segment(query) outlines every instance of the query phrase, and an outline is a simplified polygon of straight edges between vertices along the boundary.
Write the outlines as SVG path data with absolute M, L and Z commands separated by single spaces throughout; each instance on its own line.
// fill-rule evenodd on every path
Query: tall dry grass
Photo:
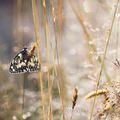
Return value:
M 95 116 L 95 110 L 97 110 L 97 104 L 102 105 L 97 101 L 101 100 L 100 96 L 109 92 L 106 89 L 100 90 L 104 84 L 109 83 L 107 86 L 109 89 L 109 84 L 111 88 L 108 96 L 112 94 L 113 88 L 118 91 L 113 95 L 119 97 L 119 88 L 119 84 L 116 84 L 115 80 L 119 80 L 119 71 L 115 67 L 115 71 L 108 66 L 114 63 L 118 67 L 117 65 L 119 56 L 119 16 L 116 20 L 117 13 L 119 13 L 119 0 L 115 2 L 114 10 L 110 9 L 106 1 L 95 1 L 100 8 L 108 11 L 109 16 L 111 22 L 108 31 L 107 27 L 102 30 L 98 29 L 98 33 L 93 29 L 99 22 L 91 16 L 92 12 L 87 14 L 84 10 L 84 1 L 79 0 L 75 2 L 74 0 L 67 1 L 59 0 L 41 0 L 21 1 L 17 0 L 13 6 L 16 11 L 13 17 L 14 21 L 14 26 L 13 35 L 14 40 L 12 43 L 13 49 L 13 53 L 17 53 L 25 46 L 29 46 L 28 44 L 32 43 L 36 45 L 37 56 L 40 64 L 41 64 L 41 71 L 37 73 L 26 73 L 23 75 L 17 75 L 10 77 L 12 85 L 16 85 L 15 90 L 20 95 L 22 94 L 22 100 L 18 106 L 22 105 L 22 113 L 16 110 L 17 107 L 11 102 L 12 97 L 3 97 L 0 102 L 1 102 L 3 107 L 9 104 L 9 106 L 7 110 L 14 109 L 12 113 L 8 114 L 9 117 L 14 114 L 17 115 L 12 117 L 16 120 L 18 114 L 18 118 L 22 119 L 31 119 L 54 120 L 58 119 L 67 120 L 75 120 L 79 119 L 84 120 L 94 120 Z M 32 95 L 30 90 L 25 90 L 26 82 L 29 78 L 32 82 L 32 78 L 38 79 L 37 83 L 39 87 L 39 94 L 35 93 L 32 94 L 37 95 L 31 99 L 27 99 Z M 27 110 L 25 109 L 26 105 L 30 106 L 29 101 L 31 102 L 33 98 L 38 101 L 39 105 L 31 105 L 35 110 L 28 109 L 33 111 L 28 118 L 24 117 L 29 113 L 25 113 Z M 27 17 L 31 19 L 33 26 L 28 27 L 32 30 L 26 35 L 25 32 L 29 29 L 24 26 Z M 92 94 L 88 94 L 90 97 L 95 99 L 89 103 L 88 101 L 84 101 L 84 97 L 91 89 L 95 89 Z M 118 59 L 117 63 L 111 60 L 109 56 L 114 53 L 114 51 L 110 52 L 113 46 L 110 43 L 112 40 L 115 45 L 114 48 L 116 52 L 113 59 Z M 19 93 L 18 89 L 16 89 L 19 85 L 23 85 L 23 90 Z M 0 64 L 0 69 L 2 78 L 4 81 L 3 74 L 2 76 L 3 71 L 2 64 Z M 31 36 L 33 36 L 29 38 L 34 40 L 25 40 L 25 35 Z M 67 22 L 70 23 L 71 21 L 75 24 L 69 24 L 65 29 Z M 88 25 L 92 20 L 90 27 L 86 25 L 86 20 Z M 6 90 L 5 94 L 12 95 Z M 9 89 L 12 93 L 15 92 L 13 89 Z M 93 2 L 89 3 L 87 7 L 94 3 Z M 72 90 L 75 87 L 73 96 L 72 94 Z M 24 13 L 27 9 L 30 13 Z M 39 111 L 39 117 L 35 118 L 37 115 Z M 91 28 L 95 32 L 91 33 Z M 18 79 L 19 77 L 19 82 L 14 82 Z M 103 110 L 105 113 L 109 109 Z M 112 85 L 116 85 L 116 89 Z M 0 120 L 4 118 L 0 116 Z M 109 101 L 105 102 L 108 105 Z M 98 15 L 94 13 L 95 17 Z M 110 17 L 110 11 L 112 14 Z M 79 35 L 76 37 L 72 36 Z M 31 17 L 29 16 L 31 13 Z M 102 33 L 104 30 L 104 34 Z M 101 50 L 99 53 L 99 49 Z M 14 105 L 12 108 L 12 104 Z M 92 17 L 89 19 L 87 18 Z

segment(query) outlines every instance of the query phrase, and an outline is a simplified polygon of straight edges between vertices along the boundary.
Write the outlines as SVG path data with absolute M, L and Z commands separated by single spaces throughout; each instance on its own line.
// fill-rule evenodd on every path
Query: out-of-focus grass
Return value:
M 89 102 L 84 100 L 84 96 L 91 90 L 93 90 L 96 85 L 96 89 L 101 88 L 106 82 L 115 80 L 119 80 L 119 71 L 114 69 L 113 61 L 117 58 L 119 58 L 119 10 L 117 11 L 117 15 L 113 17 L 112 14 L 115 10 L 113 9 L 118 7 L 113 5 L 116 4 L 116 1 L 99 1 L 93 0 L 92 2 L 79 0 L 75 2 L 74 0 L 67 1 L 59 0 L 41 0 L 43 1 L 36 0 L 26 1 L 28 0 L 21 1 L 17 0 L 12 2 L 9 7 L 7 0 L 5 4 L 1 3 L 1 10 L 0 15 L 3 15 L 5 11 L 2 9 L 11 9 L 12 21 L 13 21 L 11 31 L 7 29 L 9 21 L 4 23 L 0 20 L 1 27 L 0 29 L 1 41 L 0 40 L 1 46 L 8 33 L 9 33 L 11 37 L 7 38 L 8 43 L 4 41 L 4 48 L 2 45 L 0 48 L 0 74 L 1 78 L 0 83 L 0 94 L 2 97 L 0 101 L 1 106 L 0 109 L 0 120 L 17 120 L 17 118 L 22 119 L 26 119 L 35 120 L 42 119 L 46 120 L 47 119 L 54 120 L 61 119 L 65 120 L 70 119 L 71 115 L 73 120 L 88 120 L 90 112 L 91 114 L 92 101 Z M 9 64 L 14 56 L 25 46 L 29 47 L 31 43 L 37 43 L 36 53 L 38 57 L 41 64 L 41 72 L 37 73 L 27 73 L 23 74 L 11 75 L 8 68 Z M 72 115 L 72 100 L 71 99 L 72 95 L 72 91 L 75 86 L 79 87 L 78 88 L 78 97 L 75 108 Z M 112 18 L 115 18 L 116 27 L 112 26 L 109 34 L 108 31 Z M 95 105 L 94 109 L 97 110 L 97 105 L 101 106 L 99 101 L 103 98 L 98 98 Z M 3 52 L 7 47 L 12 48 L 8 53 Z M 93 120 L 95 116 L 94 111 L 92 111 L 91 118 Z M 25 88 L 23 91 L 23 82 Z M 106 45 L 106 37 L 108 41 Z M 110 39 L 109 45 L 107 44 Z M 106 51 L 108 48 L 108 53 Z M 25 104 L 22 106 L 23 102 Z M 7 19 L 7 16 L 4 17 Z M 105 47 L 106 49 L 104 52 Z

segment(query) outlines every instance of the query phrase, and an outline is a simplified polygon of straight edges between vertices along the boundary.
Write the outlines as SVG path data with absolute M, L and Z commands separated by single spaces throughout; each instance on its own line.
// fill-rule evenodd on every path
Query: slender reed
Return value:
M 32 7 L 33 19 L 34 25 L 35 39 L 37 41 L 35 41 L 37 45 L 37 51 L 39 63 L 41 63 L 42 60 L 41 56 L 40 52 L 41 54 L 40 47 L 40 41 L 41 43 L 39 31 L 38 25 L 39 27 L 37 17 L 36 2 L 35 0 L 32 0 Z M 38 76 L 39 74 L 39 80 L 41 91 L 42 105 L 42 111 L 43 113 L 42 112 L 43 118 L 45 120 L 46 120 L 45 111 L 44 95 L 43 86 L 42 76 L 42 72 L 39 72 Z
M 53 2 L 53 0 L 50 0 L 51 9 L 52 13 L 53 23 L 54 27 L 55 39 L 55 50 L 56 50 L 54 54 L 55 57 L 53 57 L 57 59 L 58 69 L 56 69 L 59 77 L 58 84 L 58 89 L 60 97 L 60 101 L 61 105 L 60 107 L 62 115 L 62 119 L 65 120 L 64 109 L 63 92 L 62 94 L 62 74 L 60 62 L 59 54 L 58 50 L 59 52 L 58 48 L 59 50 L 58 45 L 58 41 L 62 40 L 61 39 L 61 20 L 62 6 L 62 0 L 60 0 L 58 4 L 59 4 L 58 11 L 57 9 L 58 13 L 57 12 L 58 16 L 55 14 L 55 8 Z M 61 49 L 60 51 L 62 51 Z
M 118 17 L 116 20 L 116 37 L 115 35 L 116 39 L 116 51 L 115 58 L 117 61 L 118 57 L 119 53 L 118 55 L 119 47 L 119 33 L 120 21 L 119 23 L 120 18 Z M 115 79 L 118 80 L 117 67 L 115 69 Z
M 49 37 L 48 30 L 48 22 L 46 12 L 46 1 L 44 0 L 42 0 L 43 12 L 44 25 L 45 35 L 45 41 L 46 55 L 47 66 L 48 70 L 47 74 L 48 82 L 48 89 L 49 103 L 49 104 L 48 119 L 51 120 L 53 119 L 52 112 L 52 96 L 51 92 L 52 88 L 51 84 L 50 75 L 49 68 L 50 70 L 49 59 L 49 52 L 50 54 L 49 50 L 49 46 L 48 35 Z
M 19 48 L 23 47 L 24 43 L 23 35 L 23 31 L 21 31 L 19 30 L 19 26 L 22 26 L 23 22 L 22 24 L 22 8 L 23 2 L 18 0 L 16 0 L 14 7 L 16 7 L 14 9 L 16 12 L 15 16 L 16 18 L 13 24 L 15 23 L 16 32 L 15 37 L 15 41 L 16 39 L 15 44 L 17 46 L 19 46 Z M 23 83 L 22 86 L 23 84 L 22 89 L 22 114 L 24 114 L 24 110 L 25 98 L 25 76 L 24 73 L 21 79 L 22 82 L 23 80 Z

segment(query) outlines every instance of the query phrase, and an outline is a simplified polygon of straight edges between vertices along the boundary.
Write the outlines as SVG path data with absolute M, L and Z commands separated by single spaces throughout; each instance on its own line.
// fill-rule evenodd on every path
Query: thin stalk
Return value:
M 62 74 L 60 62 L 58 48 L 58 40 L 62 39 L 61 38 L 61 29 L 60 24 L 61 26 L 60 21 L 61 16 L 60 18 L 61 14 L 60 16 L 61 12 L 60 12 L 62 8 L 61 4 L 62 6 L 62 1 L 60 1 L 58 9 L 59 12 L 58 17 L 59 15 L 58 20 L 56 19 L 55 10 L 53 3 L 53 0 L 50 0 L 51 9 L 52 13 L 53 23 L 54 27 L 55 39 L 55 49 L 56 51 L 54 55 L 57 59 L 58 68 L 57 71 L 59 78 L 58 83 L 57 81 L 58 88 L 60 99 L 60 103 L 61 103 L 60 107 L 62 114 L 62 119 L 65 120 L 64 109 L 64 104 L 62 90 Z
M 33 16 L 34 28 L 35 36 L 36 40 L 35 38 L 36 41 L 35 41 L 37 45 L 37 52 L 39 63 L 41 63 L 42 59 L 40 53 L 41 53 L 40 48 L 40 43 L 41 39 L 39 38 L 41 38 L 39 32 L 39 30 L 38 25 L 39 27 L 37 19 L 37 13 L 35 0 L 32 0 L 32 12 Z M 39 80 L 41 92 L 42 104 L 42 110 L 43 114 L 41 115 L 43 115 L 43 119 L 46 120 L 45 113 L 45 109 L 44 96 L 43 85 L 42 76 L 42 72 L 39 72 L 38 77 L 39 75 Z
M 61 61 L 62 51 L 62 6 L 63 2 L 64 1 L 60 0 L 58 2 L 59 7 L 58 5 L 58 22 L 59 28 L 58 26 L 59 39 L 59 47 L 60 51 L 59 52 L 60 59 Z M 61 62 L 60 61 L 60 63 L 61 63 Z
M 118 17 L 117 26 L 117 33 L 116 38 L 117 36 L 116 41 L 116 58 L 118 58 L 119 45 L 119 25 L 120 27 L 119 23 L 119 19 Z
M 55 28 L 56 30 L 55 26 L 56 28 L 56 20 L 55 13 L 55 9 L 53 5 L 53 0 L 50 0 L 50 5 L 52 14 L 53 24 L 54 30 L 55 38 L 56 40 Z M 57 70 L 55 61 L 56 57 L 56 49 L 53 48 L 53 59 L 54 67 L 54 71 L 53 71 L 56 76 L 57 76 Z
M 97 82 L 95 90 L 97 92 L 99 85 L 102 72 L 102 71 L 104 67 L 104 63 L 107 52 L 108 47 L 111 35 L 114 23 L 115 18 L 117 11 L 119 3 L 119 0 L 117 2 L 117 3 L 113 16 L 112 22 L 110 28 L 109 33 L 106 44 L 103 57 L 100 69 L 97 79 Z M 95 95 L 94 99 L 91 112 L 90 116 L 90 120 L 92 120 L 93 113 L 96 99 L 96 97 Z
M 23 2 L 18 0 L 16 0 L 15 4 L 14 8 L 15 6 L 14 11 L 16 11 L 15 18 L 16 16 L 16 18 L 13 24 L 15 23 L 16 32 L 15 37 L 15 41 L 16 39 L 15 44 L 15 45 L 19 47 L 19 48 L 23 47 L 24 42 L 23 35 L 23 31 L 20 31 L 19 28 L 21 25 L 23 28 L 22 23 L 23 25 L 22 20 L 22 16 L 23 18 L 22 13 L 22 8 Z M 22 86 L 23 84 L 22 89 L 22 114 L 24 114 L 24 110 L 25 100 L 25 76 L 24 73 L 21 79 L 21 82 L 23 79 L 23 83 Z
M 59 81 L 58 85 L 60 97 L 61 104 L 62 116 L 63 120 L 65 120 L 64 109 L 64 105 L 63 94 L 62 85 L 62 81 L 63 77 L 62 73 L 61 69 L 62 71 L 61 66 L 61 62 L 62 48 L 62 35 L 61 31 L 62 33 L 61 27 L 62 29 L 62 0 L 58 0 L 58 11 L 57 9 L 58 13 L 57 12 L 58 18 L 57 16 L 58 19 L 56 29 L 57 29 L 56 33 L 57 31 L 59 32 L 55 34 L 57 34 L 57 39 L 55 39 L 56 47 L 56 51 L 58 66 L 58 74 L 60 78 Z M 58 43 L 59 40 L 59 45 Z
M 116 36 L 116 50 L 115 59 L 118 59 L 118 57 L 119 53 L 118 55 L 119 49 L 119 25 L 120 27 L 119 22 L 120 19 L 118 18 L 117 17 L 116 24 L 117 29 Z M 115 79 L 118 80 L 118 79 L 117 66 L 115 69 Z
M 51 84 L 50 75 L 49 68 L 50 70 L 49 59 L 49 49 L 48 34 L 48 24 L 46 12 L 46 1 L 44 0 L 42 0 L 43 10 L 43 15 L 44 23 L 45 37 L 46 52 L 46 57 L 48 72 L 47 71 L 48 85 L 48 90 L 49 102 L 49 106 L 48 119 L 51 120 L 53 119 L 52 112 L 52 96 L 51 92 L 52 88 Z

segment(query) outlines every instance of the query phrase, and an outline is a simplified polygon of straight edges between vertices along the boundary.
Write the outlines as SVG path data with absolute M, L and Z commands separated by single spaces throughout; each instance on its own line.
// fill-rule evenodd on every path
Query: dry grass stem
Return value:
M 61 13 L 63 12 L 60 12 L 62 8 L 62 0 L 58 1 L 60 2 L 59 5 L 58 9 L 59 13 L 58 11 L 58 18 L 56 14 L 55 16 L 55 8 L 53 2 L 53 0 L 50 0 L 51 9 L 52 13 L 53 23 L 54 27 L 55 39 L 55 45 L 54 60 L 56 57 L 57 60 L 58 68 L 54 67 L 55 71 L 57 70 L 57 75 L 59 76 L 58 85 L 58 89 L 60 97 L 61 107 L 62 116 L 63 120 L 65 120 L 64 109 L 63 95 L 62 88 L 62 75 L 60 58 L 59 56 L 61 55 L 59 53 L 58 40 L 60 43 L 61 39 Z M 61 52 L 61 48 L 60 46 L 60 50 Z M 54 66 L 56 66 L 55 64 Z M 59 19 L 56 19 L 57 18 Z M 60 45 L 61 47 L 61 44 Z
M 46 12 L 46 1 L 44 0 L 42 0 L 43 10 L 44 22 L 45 36 L 45 43 L 46 47 L 45 45 L 46 51 L 46 59 L 48 71 L 47 73 L 48 83 L 48 88 L 49 102 L 49 106 L 48 119 L 51 120 L 53 119 L 52 112 L 52 92 L 51 94 L 52 90 L 51 92 L 52 88 L 50 77 L 50 75 L 49 68 L 50 70 L 49 59 L 49 46 L 48 35 L 49 37 L 48 31 L 49 33 L 48 28 L 48 22 Z
M 37 15 L 36 4 L 35 0 L 32 0 L 32 10 L 33 16 L 34 28 L 35 36 L 37 47 L 37 52 L 39 63 L 43 63 L 40 61 L 42 61 L 41 57 L 40 44 L 41 40 L 40 39 L 39 28 L 38 27 L 39 25 L 38 24 Z M 39 80 L 41 91 L 42 105 L 43 114 L 41 115 L 43 115 L 43 119 L 46 120 L 45 110 L 45 106 L 44 101 L 45 103 L 44 98 L 43 84 L 42 77 L 42 72 L 39 72 L 38 77 L 39 75 Z

